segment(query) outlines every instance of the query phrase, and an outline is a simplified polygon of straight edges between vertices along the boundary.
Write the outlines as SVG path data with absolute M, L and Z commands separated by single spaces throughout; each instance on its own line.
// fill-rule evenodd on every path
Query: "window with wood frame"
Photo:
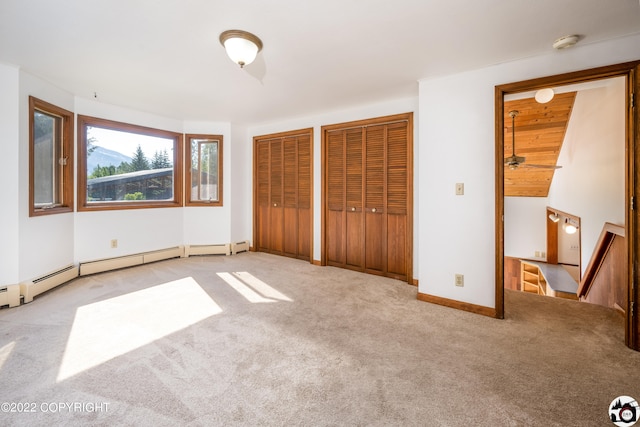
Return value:
M 80 115 L 78 121 L 78 211 L 131 209 L 166 207 L 177 207 L 183 205 L 182 171 L 182 151 L 183 135 L 179 133 Z
M 34 97 L 29 97 L 29 216 L 35 216 L 71 212 L 74 208 L 73 183 L 73 113 Z
M 186 206 L 223 206 L 223 180 L 223 137 L 219 135 L 202 135 L 186 134 L 186 157 L 185 172 L 186 182 Z

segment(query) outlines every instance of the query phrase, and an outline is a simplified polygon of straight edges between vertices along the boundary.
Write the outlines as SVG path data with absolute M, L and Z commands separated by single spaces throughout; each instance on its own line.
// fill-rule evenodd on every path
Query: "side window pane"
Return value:
M 41 112 L 35 110 L 34 115 L 34 206 L 39 207 L 60 203 L 56 189 L 56 164 L 57 154 L 60 150 L 58 142 L 61 139 L 56 136 L 56 118 Z
M 29 97 L 30 123 L 29 137 L 30 141 L 29 151 L 30 155 L 29 162 L 30 179 L 29 194 L 29 216 L 37 216 L 74 211 L 73 189 L 73 113 L 33 97 Z
M 187 191 L 187 205 L 218 206 L 222 206 L 222 137 L 211 135 L 187 135 L 188 146 L 188 156 L 190 163 L 187 167 L 187 177 L 190 185 Z
M 218 142 L 205 140 L 192 139 L 192 152 L 197 153 L 192 160 L 192 184 L 191 201 L 218 201 Z

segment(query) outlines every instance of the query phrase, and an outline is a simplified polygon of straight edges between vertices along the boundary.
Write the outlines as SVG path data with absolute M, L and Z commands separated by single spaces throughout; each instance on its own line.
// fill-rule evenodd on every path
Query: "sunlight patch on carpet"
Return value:
M 0 371 L 8 358 L 15 346 L 15 341 L 13 341 L 9 343 L 0 348 Z
M 277 302 L 277 299 L 267 298 L 263 295 L 257 292 L 237 277 L 237 273 L 232 274 L 227 272 L 216 273 L 221 278 L 248 301 L 252 303 L 270 303 Z
M 250 273 L 246 272 L 235 272 L 232 274 L 250 286 L 265 297 L 283 301 L 292 302 L 292 299 L 291 299 L 282 293 L 254 276 Z
M 199 285 L 193 278 L 188 277 L 80 307 L 76 311 L 75 317 L 57 378 L 58 382 L 113 359 L 222 312 L 221 308 Z

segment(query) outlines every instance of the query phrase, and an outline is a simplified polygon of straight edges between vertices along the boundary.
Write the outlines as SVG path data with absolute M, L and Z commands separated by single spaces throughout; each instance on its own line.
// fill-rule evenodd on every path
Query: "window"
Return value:
M 182 134 L 79 115 L 78 120 L 78 211 L 146 208 L 182 206 Z
M 187 145 L 187 151 L 186 182 L 191 184 L 187 187 L 186 204 L 192 206 L 222 206 L 222 136 L 218 135 L 190 135 L 186 135 Z
M 30 209 L 30 216 L 36 216 L 73 211 L 73 120 L 73 113 L 33 97 L 29 97 L 30 124 L 29 141 L 30 183 L 29 187 Z

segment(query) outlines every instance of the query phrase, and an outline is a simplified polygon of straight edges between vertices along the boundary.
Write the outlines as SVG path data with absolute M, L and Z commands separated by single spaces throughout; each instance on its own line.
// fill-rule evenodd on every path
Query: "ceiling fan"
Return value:
M 515 118 L 520 112 L 516 110 L 513 110 L 508 113 L 512 119 L 512 155 L 504 159 L 504 164 L 512 170 L 518 169 L 520 167 L 529 168 L 552 169 L 558 169 L 563 166 L 551 165 L 545 165 L 525 164 L 526 158 L 522 156 L 517 156 L 515 150 Z

